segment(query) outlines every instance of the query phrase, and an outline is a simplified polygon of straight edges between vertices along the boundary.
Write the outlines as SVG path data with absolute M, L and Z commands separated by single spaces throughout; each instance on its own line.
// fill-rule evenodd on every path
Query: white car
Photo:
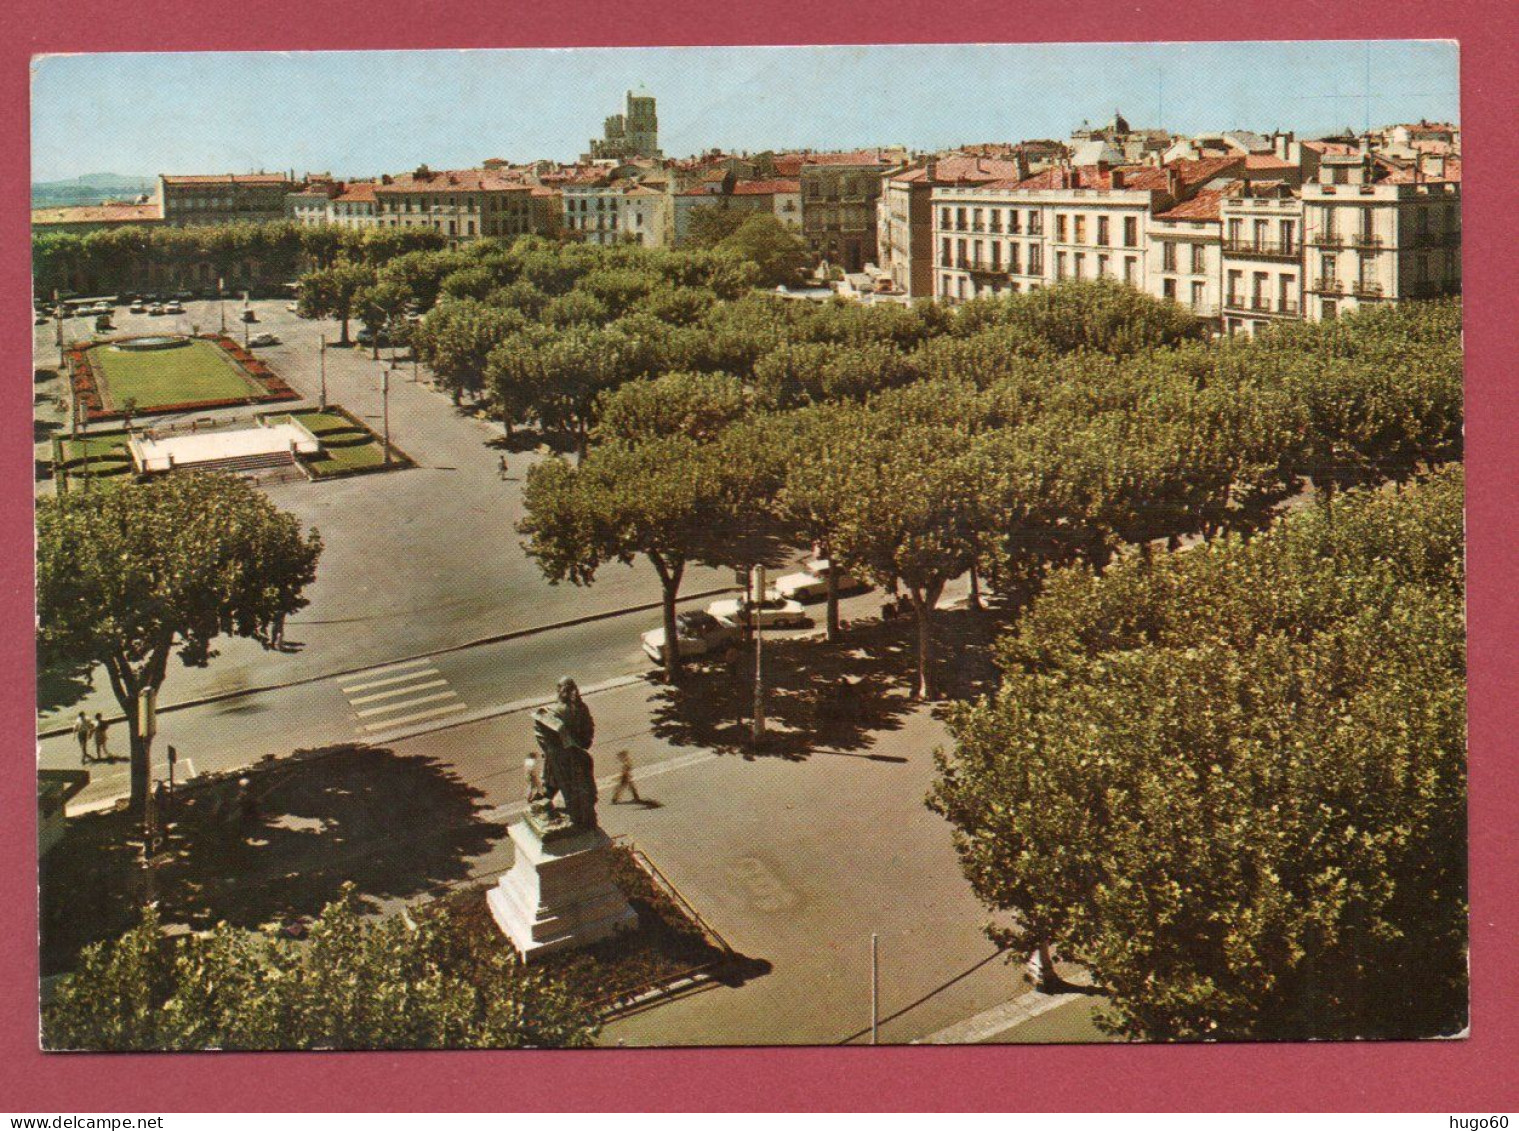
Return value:
M 129 307 L 129 311 L 132 313 L 145 313 L 147 309 L 147 305 L 140 301 L 135 301 Z
M 171 315 L 183 314 L 184 310 L 183 306 L 177 300 L 164 305 L 164 313 Z
M 764 628 L 778 628 L 801 627 L 810 623 L 810 619 L 800 603 L 777 596 L 768 596 L 764 601 L 756 603 L 749 597 L 738 597 L 715 601 L 707 607 L 707 613 L 717 620 L 741 627 L 748 623 L 755 623 Z
M 737 640 L 739 633 L 734 625 L 720 621 L 706 612 L 688 611 L 679 613 L 676 618 L 678 655 L 682 658 L 715 654 L 723 651 Z M 665 633 L 662 627 L 645 632 L 641 638 L 644 652 L 657 664 L 664 663 Z
M 774 590 L 780 597 L 797 601 L 810 601 L 825 598 L 827 591 L 827 575 L 832 565 L 827 559 L 815 559 L 808 562 L 805 571 L 785 575 L 775 581 Z M 838 576 L 837 589 L 840 595 L 868 590 L 870 586 L 865 582 L 843 573 Z
M 253 336 L 248 343 L 252 347 L 263 347 L 277 345 L 281 344 L 281 339 L 275 334 L 266 332 Z

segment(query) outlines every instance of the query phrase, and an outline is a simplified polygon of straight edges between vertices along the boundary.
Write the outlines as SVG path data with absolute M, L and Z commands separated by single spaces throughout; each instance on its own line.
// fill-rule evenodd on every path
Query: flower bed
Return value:
M 260 360 L 226 334 L 203 334 L 198 337 L 214 344 L 262 393 L 252 396 L 212 398 L 144 404 L 138 405 L 133 415 L 138 416 L 195 411 L 298 400 L 302 397 Z M 124 419 L 128 416 L 118 406 L 106 407 L 101 389 L 102 376 L 90 359 L 89 351 L 102 345 L 111 346 L 134 340 L 131 336 L 106 339 L 87 345 L 77 344 L 65 350 L 73 393 L 86 421 L 93 422 Z
M 309 430 L 322 444 L 323 452 L 320 458 L 298 455 L 299 462 L 315 478 L 328 479 L 395 470 L 414 466 L 414 461 L 393 443 L 390 445 L 391 463 L 385 464 L 383 440 L 356 416 L 339 406 L 330 406 L 325 410 L 312 409 L 290 414 L 262 414 L 260 419 L 273 423 L 286 418 L 295 421 Z

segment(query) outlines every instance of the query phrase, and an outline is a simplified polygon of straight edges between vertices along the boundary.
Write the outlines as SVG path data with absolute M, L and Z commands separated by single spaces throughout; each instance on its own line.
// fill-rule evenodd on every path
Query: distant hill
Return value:
M 107 200 L 130 199 L 140 194 L 151 194 L 156 188 L 156 177 L 126 176 L 107 172 L 88 174 L 69 180 L 31 183 L 31 204 L 33 208 L 99 204 Z

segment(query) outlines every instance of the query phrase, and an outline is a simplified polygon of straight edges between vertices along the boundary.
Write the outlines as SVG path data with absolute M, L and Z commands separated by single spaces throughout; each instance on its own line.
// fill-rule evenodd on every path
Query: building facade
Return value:
M 488 237 L 509 237 L 534 231 L 534 212 L 531 187 L 490 170 L 433 171 L 424 166 L 411 173 L 393 177 L 386 174 L 373 188 L 374 223 L 379 226 L 430 229 L 443 235 L 453 244 Z
M 883 181 L 881 194 L 877 203 L 877 263 L 891 280 L 891 293 L 917 298 L 934 295 L 934 264 L 932 194 L 934 187 L 983 184 L 1005 180 L 1018 181 L 1028 176 L 1028 163 L 1019 156 L 1011 160 L 969 156 L 951 156 L 929 160 L 888 174 Z
M 848 153 L 809 154 L 804 158 L 800 174 L 803 237 L 815 254 L 847 272 L 859 272 L 867 262 L 877 261 L 877 202 L 881 194 L 883 175 L 897 163 L 889 156 L 876 151 Z
M 658 122 L 655 97 L 627 91 L 624 113 L 612 115 L 604 120 L 603 138 L 590 140 L 588 153 L 581 159 L 587 163 L 597 160 L 611 159 L 621 161 L 636 157 L 655 158 L 662 156 L 658 143 Z
M 156 200 L 165 223 L 175 226 L 278 222 L 287 219 L 286 197 L 306 187 L 285 174 L 271 173 L 216 175 L 159 175 Z

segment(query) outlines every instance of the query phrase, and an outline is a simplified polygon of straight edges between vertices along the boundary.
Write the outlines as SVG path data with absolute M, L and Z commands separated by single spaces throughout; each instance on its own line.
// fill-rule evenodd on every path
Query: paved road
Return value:
M 323 483 L 272 484 L 266 491 L 277 504 L 323 532 L 327 544 L 307 608 L 288 622 L 287 636 L 305 647 L 289 654 L 267 652 L 249 640 L 222 640 L 217 658 L 207 670 L 172 668 L 160 700 L 172 702 L 373 665 L 497 634 L 657 600 L 659 584 L 650 566 L 606 568 L 591 588 L 550 585 L 520 547 L 521 479 L 538 454 L 512 453 L 505 483 L 498 473 L 500 427 L 458 412 L 444 394 L 410 379 L 411 367 L 396 369 L 390 392 L 391 439 L 420 464 L 414 469 Z M 276 371 L 314 403 L 321 389 L 320 335 L 337 340 L 337 324 L 302 320 L 285 311 L 283 302 L 255 302 L 261 329 L 276 332 L 285 343 L 262 351 Z M 381 376 L 387 363 L 373 361 L 367 351 L 330 349 L 325 353 L 329 403 L 340 404 L 381 429 Z M 218 326 L 215 302 L 190 303 L 180 319 L 118 313 L 119 332 L 209 329 Z M 102 678 L 79 703 L 66 694 L 46 702 L 38 720 L 43 729 L 58 725 L 77 709 L 117 711 Z M 732 584 L 732 572 L 692 567 L 683 586 L 692 593 Z M 56 361 L 50 326 L 36 328 L 39 363 Z M 66 327 L 71 338 L 89 329 L 84 320 L 72 320 Z M 201 415 L 250 416 L 249 410 Z
M 161 713 L 154 749 L 158 774 L 164 774 L 165 747 L 173 744 L 185 759 L 179 774 L 207 773 L 251 764 L 263 756 L 336 743 L 358 741 L 384 744 L 398 734 L 424 733 L 497 713 L 502 709 L 551 694 L 559 676 L 569 673 L 589 687 L 646 676 L 654 669 L 640 648 L 639 633 L 658 624 L 658 611 L 640 611 L 507 640 L 425 656 L 268 690 L 240 693 L 228 686 L 229 698 Z M 127 764 L 91 765 L 92 783 L 72 804 L 74 810 L 124 795 L 128 787 Z M 41 740 L 41 766 L 65 769 L 79 765 L 76 740 L 66 734 Z M 866 594 L 845 600 L 841 608 L 845 617 L 872 614 L 880 602 L 878 595 Z M 113 753 L 125 755 L 127 736 L 119 724 L 114 731 Z M 711 598 L 699 597 L 683 604 L 702 608 Z M 767 633 L 773 639 L 807 632 Z M 821 604 L 811 609 L 820 621 Z

